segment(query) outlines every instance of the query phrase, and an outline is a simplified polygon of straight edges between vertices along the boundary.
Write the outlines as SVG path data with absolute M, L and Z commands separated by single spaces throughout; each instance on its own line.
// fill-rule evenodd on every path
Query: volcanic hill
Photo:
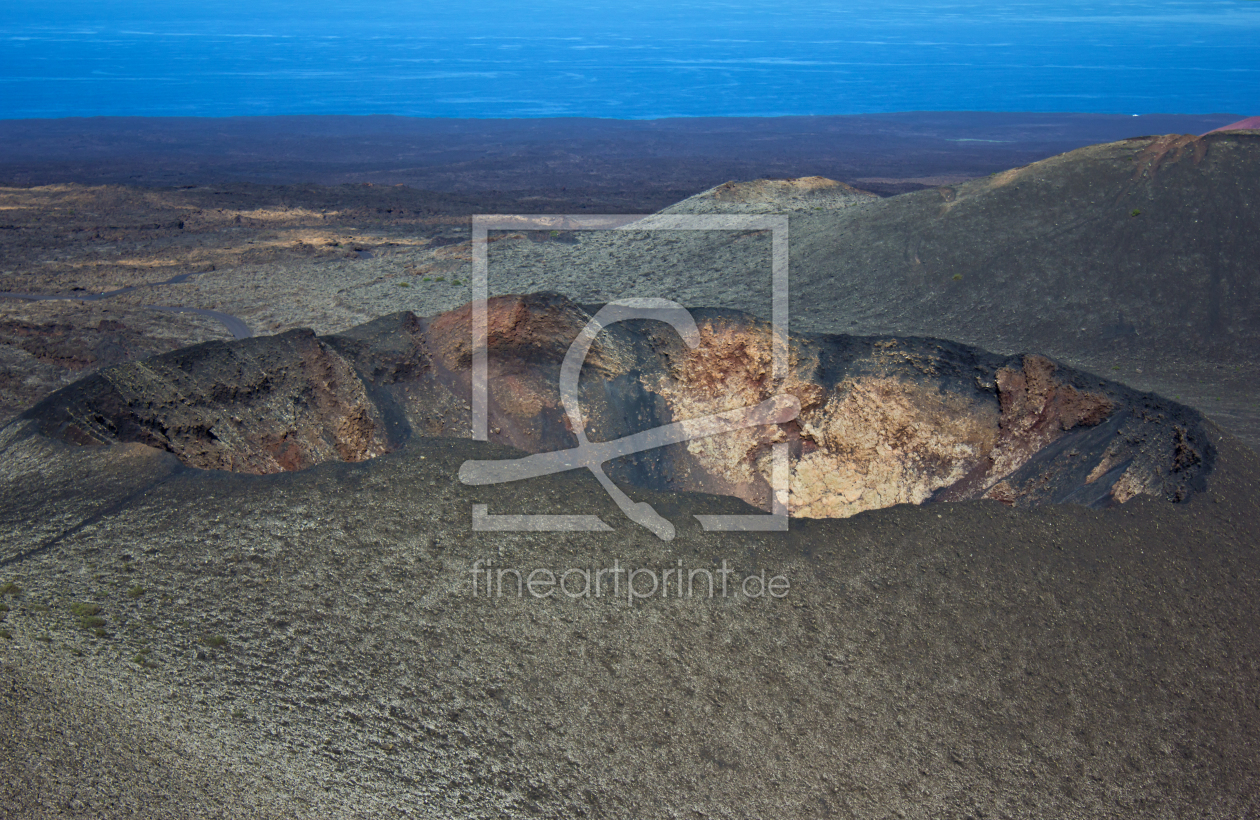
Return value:
M 1260 232 L 1260 133 L 1226 130 L 1199 137 L 1180 135 L 1136 138 L 1082 149 L 978 180 L 881 199 L 843 196 L 844 208 L 805 203 L 778 190 L 785 182 L 765 182 L 767 198 L 790 215 L 791 322 L 794 329 L 815 332 L 915 335 L 950 339 L 1007 354 L 1034 351 L 1182 400 L 1203 410 L 1254 445 L 1260 445 L 1260 277 L 1255 276 Z M 632 224 L 616 232 L 575 232 L 570 243 L 525 242 L 505 234 L 490 256 L 491 292 L 508 293 L 554 287 L 592 304 L 620 297 L 664 294 L 685 304 L 721 306 L 769 316 L 769 241 L 741 233 L 636 232 Z M 673 207 L 669 212 L 710 213 L 731 188 L 725 185 Z

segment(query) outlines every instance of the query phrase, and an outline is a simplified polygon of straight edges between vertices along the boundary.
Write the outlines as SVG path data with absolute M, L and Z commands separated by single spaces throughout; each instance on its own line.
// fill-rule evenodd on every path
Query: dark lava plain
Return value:
M 0 120 L 0 183 L 25 186 L 73 182 L 86 185 L 115 184 L 154 187 L 242 182 L 277 184 L 368 182 L 450 193 L 497 193 L 522 200 L 532 212 L 600 211 L 614 213 L 650 212 L 725 181 L 822 175 L 888 196 L 1000 171 L 1087 145 L 1145 134 L 1202 133 L 1241 120 L 1242 114 L 1120 116 L 1116 115 L 967 112 L 909 112 L 877 115 L 756 118 L 685 118 L 637 121 L 571 118 L 479 120 L 320 116 L 196 118 L 95 118 L 44 120 Z

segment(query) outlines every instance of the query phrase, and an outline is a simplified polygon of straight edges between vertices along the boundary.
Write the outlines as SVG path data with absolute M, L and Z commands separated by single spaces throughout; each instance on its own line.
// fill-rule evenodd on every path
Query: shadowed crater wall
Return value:
M 771 446 L 788 441 L 793 463 L 789 511 L 797 517 L 842 517 L 895 504 L 989 498 L 1020 506 L 1065 502 L 1105 507 L 1143 494 L 1180 502 L 1202 488 L 1216 456 L 1200 415 L 1191 408 L 1065 367 L 1039 355 L 1001 356 L 944 340 L 800 334 L 790 337 L 790 375 L 777 387 L 771 378 L 771 326 L 752 315 L 730 310 L 693 310 L 701 341 L 693 350 L 664 322 L 632 321 L 607 327 L 598 335 L 583 367 L 580 392 L 590 440 L 610 440 L 677 421 L 748 407 L 784 391 L 796 397 L 802 409 L 795 421 L 692 440 L 623 457 L 609 466 L 615 480 L 643 487 L 731 495 L 768 510 Z M 53 394 L 27 413 L 45 434 L 79 445 L 137 442 L 171 452 L 191 467 L 259 474 L 298 470 L 328 461 L 363 461 L 396 449 L 412 436 L 468 438 L 470 430 L 471 307 L 424 319 L 404 311 L 335 335 L 319 337 L 307 329 L 235 342 L 212 342 L 109 368 Z M 489 439 L 532 453 L 577 446 L 558 388 L 561 361 L 593 311 L 554 293 L 492 298 L 489 305 Z

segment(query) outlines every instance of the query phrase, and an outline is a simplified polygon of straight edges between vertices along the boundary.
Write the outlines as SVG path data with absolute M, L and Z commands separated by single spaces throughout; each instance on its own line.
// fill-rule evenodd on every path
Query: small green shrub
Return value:
M 221 648 L 227 644 L 227 639 L 221 635 L 212 635 L 204 638 L 203 641 L 204 644 L 213 648 Z
M 12 636 L 8 630 L 0 629 L 0 637 L 7 640 L 11 640 Z
M 78 620 L 79 626 L 86 629 L 98 629 L 106 624 L 105 618 L 99 617 L 101 610 L 100 606 L 91 602 L 75 602 L 70 604 L 70 611 Z
M 23 592 L 22 588 L 11 582 L 8 582 L 0 586 L 0 596 L 19 597 Z
M 139 585 L 135 585 L 129 589 L 126 594 L 130 598 L 135 599 L 140 597 L 145 594 L 146 590 L 145 588 Z
M 1130 215 L 1131 217 L 1135 217 L 1140 216 L 1141 212 L 1140 210 L 1136 209 L 1135 209 L 1131 211 Z

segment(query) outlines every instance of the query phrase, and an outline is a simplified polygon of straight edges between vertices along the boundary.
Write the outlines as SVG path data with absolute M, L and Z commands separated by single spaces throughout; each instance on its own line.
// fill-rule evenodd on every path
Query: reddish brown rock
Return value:
M 1197 412 L 1058 365 L 1043 356 L 1004 357 L 939 340 L 832 336 L 791 337 L 787 377 L 774 382 L 770 323 L 732 310 L 692 310 L 700 338 L 694 349 L 664 323 L 638 320 L 607 326 L 598 334 L 582 371 L 579 402 L 590 441 L 609 441 L 675 422 L 753 406 L 782 393 L 799 401 L 799 416 L 787 424 L 753 427 L 631 454 L 608 464 L 609 474 L 621 484 L 731 495 L 768 510 L 771 445 L 787 441 L 794 462 L 787 507 L 797 517 L 842 517 L 895 504 L 987 498 L 1023 505 L 1067 501 L 1099 506 L 1121 502 L 1141 493 L 1181 501 L 1200 486 L 1215 457 Z M 139 442 L 171 451 L 189 466 L 259 473 L 302 469 L 325 461 L 361 461 L 399 447 L 411 436 L 471 436 L 472 312 L 467 306 L 428 320 L 397 313 L 330 338 L 299 331 L 235 343 L 211 343 L 103 371 L 50 397 L 31 412 L 46 433 L 79 443 Z M 489 440 L 533 453 L 572 448 L 578 443 L 560 396 L 560 369 L 570 345 L 592 317 L 586 309 L 556 294 L 498 297 L 487 303 Z

